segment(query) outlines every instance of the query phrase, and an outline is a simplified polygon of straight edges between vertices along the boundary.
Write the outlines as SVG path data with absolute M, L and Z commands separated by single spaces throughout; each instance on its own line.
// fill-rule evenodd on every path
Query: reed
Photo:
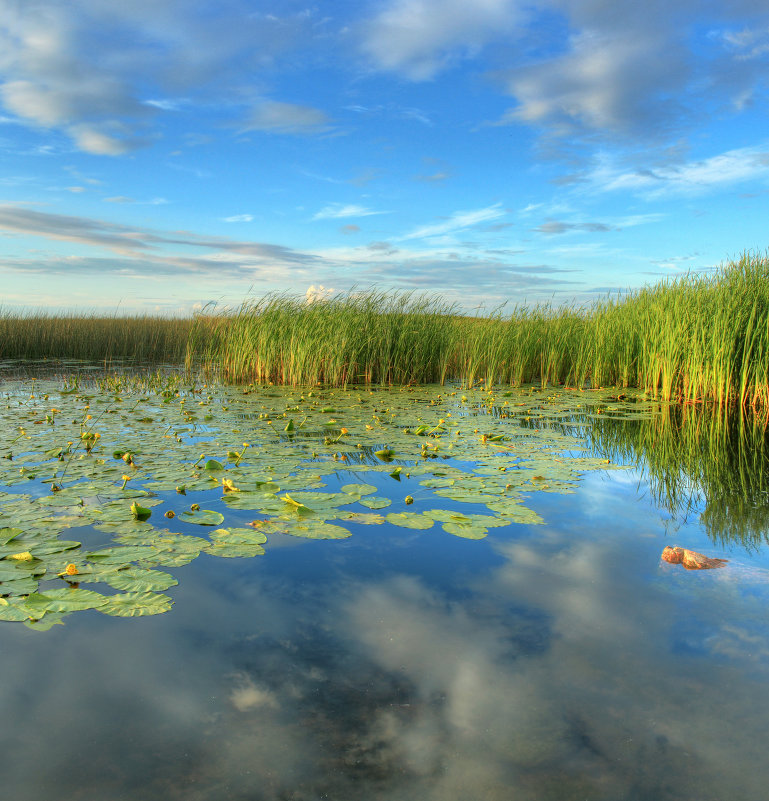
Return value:
M 19 317 L 0 310 L 0 357 L 22 359 L 69 358 L 103 361 L 185 362 L 191 368 L 201 364 L 227 381 L 299 385 L 400 384 L 460 381 L 468 385 L 513 386 L 527 383 L 638 387 L 659 398 L 690 404 L 710 402 L 720 408 L 739 406 L 769 409 L 769 257 L 748 253 L 705 276 L 690 274 L 583 306 L 519 305 L 506 312 L 503 306 L 482 316 L 466 317 L 438 296 L 375 290 L 342 294 L 313 304 L 287 294 L 271 294 L 228 311 L 209 311 L 187 320 L 152 317 L 121 318 L 117 317 L 31 314 Z
M 126 361 L 136 363 L 181 363 L 185 356 L 193 320 L 173 319 L 157 316 L 120 317 L 116 316 L 67 314 L 56 315 L 39 312 L 16 314 L 0 308 L 0 358 L 30 360 L 62 359 L 109 363 Z
M 453 307 L 437 298 L 400 293 L 371 292 L 341 295 L 322 302 L 308 303 L 286 295 L 270 295 L 260 300 L 246 302 L 232 313 L 203 315 L 197 317 L 190 337 L 187 355 L 188 366 L 200 357 L 209 370 L 216 370 L 224 380 L 237 382 L 248 381 L 295 385 L 323 383 L 338 386 L 359 383 L 399 384 L 440 382 L 449 378 L 449 360 L 454 340 Z
M 517 306 L 507 313 L 501 307 L 484 316 L 464 317 L 438 297 L 381 292 L 353 293 L 310 304 L 285 295 L 271 295 L 259 301 L 246 303 L 232 313 L 197 317 L 188 348 L 188 362 L 199 356 L 227 380 L 294 384 L 405 383 L 458 380 L 470 385 L 483 382 L 487 387 L 528 383 L 639 387 L 660 399 L 689 403 L 711 402 L 720 407 L 732 405 L 769 407 L 769 258 L 750 253 L 704 277 L 690 274 L 619 296 L 603 298 L 585 307 Z

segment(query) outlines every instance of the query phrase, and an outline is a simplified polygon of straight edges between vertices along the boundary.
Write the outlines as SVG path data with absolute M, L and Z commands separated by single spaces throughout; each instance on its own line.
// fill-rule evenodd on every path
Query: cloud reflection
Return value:
M 11 626 L 0 629 L 4 659 L 0 712 L 6 722 L 0 753 L 6 793 L 18 801 L 37 801 L 61 791 L 63 775 L 78 786 L 80 799 L 211 799 L 434 801 L 477 799 L 654 799 L 763 798 L 766 777 L 762 748 L 767 709 L 758 594 L 746 601 L 743 584 L 672 572 L 658 565 L 658 539 L 637 537 L 640 512 L 627 503 L 628 492 L 597 482 L 588 501 L 604 510 L 589 520 L 576 512 L 581 495 L 553 499 L 549 526 L 497 530 L 483 543 L 458 543 L 456 563 L 434 574 L 423 560 L 442 536 L 404 534 L 403 547 L 322 543 L 271 551 L 261 560 L 203 560 L 184 569 L 195 574 L 174 590 L 175 606 L 169 615 L 134 621 L 83 615 L 46 634 Z M 488 548 L 486 568 L 472 576 L 461 561 L 462 548 Z M 414 548 L 406 575 L 405 547 Z M 660 521 L 646 523 L 659 536 Z

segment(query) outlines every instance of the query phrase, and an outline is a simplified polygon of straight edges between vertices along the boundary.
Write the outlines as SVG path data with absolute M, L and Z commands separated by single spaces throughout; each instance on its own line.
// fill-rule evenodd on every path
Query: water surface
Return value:
M 728 489 L 727 498 L 747 497 L 751 520 L 736 530 L 713 521 L 730 519 L 713 484 L 687 471 L 686 455 L 695 445 L 679 442 L 678 458 L 654 474 L 647 461 L 627 470 L 591 470 L 567 492 L 517 488 L 525 505 L 544 522 L 493 526 L 482 540 L 450 535 L 437 524 L 429 530 L 345 522 L 353 536 L 336 540 L 309 540 L 278 533 L 268 535 L 263 557 L 222 559 L 204 553 L 185 566 L 162 568 L 177 578 L 171 611 L 150 617 L 119 618 L 86 609 L 45 631 L 0 622 L 2 741 L 0 763 L 7 798 L 34 801 L 64 793 L 71 799 L 297 800 L 472 801 L 483 799 L 756 799 L 765 799 L 769 773 L 763 751 L 769 707 L 766 603 L 769 571 L 762 535 L 762 478 Z M 396 481 L 384 472 L 345 470 L 323 477 L 327 493 L 355 480 L 369 482 L 394 500 L 387 513 L 441 507 L 489 513 L 482 505 L 435 497 L 420 473 Z M 667 543 L 730 559 L 722 570 L 688 571 L 659 559 Z M 655 417 L 640 419 L 611 456 L 632 464 Z M 603 422 L 593 424 L 575 408 L 584 444 L 598 446 Z M 105 533 L 83 526 L 62 534 L 95 547 Z

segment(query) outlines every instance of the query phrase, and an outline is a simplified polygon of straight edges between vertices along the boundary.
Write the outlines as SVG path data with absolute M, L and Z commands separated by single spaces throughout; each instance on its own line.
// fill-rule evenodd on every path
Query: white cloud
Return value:
M 607 159 L 586 176 L 588 184 L 596 191 L 632 191 L 651 197 L 681 194 L 700 194 L 748 181 L 769 179 L 769 144 L 761 146 L 735 149 L 703 159 L 681 164 L 634 171 L 623 170 Z
M 617 33 L 585 30 L 571 37 L 568 52 L 561 56 L 511 70 L 507 75 L 507 86 L 519 104 L 506 114 L 502 121 L 536 124 L 559 136 L 594 131 L 617 135 L 638 134 L 653 135 L 679 110 L 671 97 L 684 88 L 688 73 L 688 67 L 681 50 L 655 31 L 636 30 Z
M 518 0 L 475 0 L 471 3 L 466 0 L 390 0 L 382 11 L 366 25 L 362 48 L 364 52 L 377 68 L 399 72 L 414 80 L 431 79 L 455 57 L 476 54 L 487 41 L 508 35 L 522 18 Z
M 375 211 L 360 205 L 333 203 L 326 206 L 315 214 L 312 219 L 314 220 L 325 219 L 336 219 L 377 215 L 390 213 L 386 211 Z
M 214 15 L 183 0 L 165 0 L 161 2 L 104 3 L 97 0 L 36 0 L 33 14 L 24 4 L 1 0 L 3 22 L 0 26 L 0 102 L 24 123 L 59 128 L 72 137 L 78 147 L 92 153 L 115 155 L 145 144 L 136 135 L 158 110 L 178 109 L 182 104 L 211 100 L 240 105 L 250 89 L 243 93 L 244 74 L 256 75 L 276 57 L 308 37 L 314 23 L 313 14 L 265 15 L 244 14 L 242 0 L 221 0 Z M 268 105 L 255 111 L 252 128 L 293 133 L 326 124 L 322 112 L 286 104 L 283 108 Z M 119 123 L 127 127 L 121 137 L 111 133 L 108 127 Z M 153 93 L 145 100 L 148 86 Z
M 320 284 L 318 286 L 312 285 L 309 286 L 305 294 L 305 302 L 308 304 L 323 302 L 327 300 L 334 294 L 335 290 L 332 288 L 328 288 Z
M 432 237 L 448 234 L 468 228 L 481 222 L 497 219 L 506 215 L 506 211 L 501 206 L 501 202 L 491 206 L 476 210 L 464 211 L 457 211 L 443 222 L 430 225 L 423 226 L 399 238 L 398 241 L 402 241 Z
M 223 219 L 224 222 L 234 223 L 241 222 L 250 222 L 254 219 L 253 215 L 249 214 L 238 214 L 240 215 L 235 215 L 224 218 Z
M 100 129 L 96 126 L 83 124 L 68 127 L 68 130 L 78 148 L 86 152 L 98 155 L 109 155 L 114 156 L 121 155 L 139 148 L 145 144 L 143 140 L 131 137 L 125 138 L 117 137 Z

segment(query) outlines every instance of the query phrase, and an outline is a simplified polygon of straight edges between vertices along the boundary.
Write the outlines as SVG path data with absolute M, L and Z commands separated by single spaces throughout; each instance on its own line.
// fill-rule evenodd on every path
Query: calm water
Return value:
M 492 528 L 484 540 L 464 540 L 436 528 L 423 532 L 390 525 L 356 525 L 350 539 L 313 541 L 273 534 L 264 557 L 225 560 L 204 555 L 184 567 L 166 569 L 179 579 L 170 613 L 127 620 L 84 611 L 46 632 L 1 622 L 0 761 L 4 798 L 33 801 L 65 795 L 72 801 L 183 799 L 187 801 L 295 801 L 379 799 L 383 801 L 587 800 L 764 800 L 769 780 L 764 741 L 769 721 L 769 561 L 761 537 L 760 498 L 751 498 L 750 538 L 717 538 L 707 497 L 699 495 L 686 513 L 659 503 L 660 487 L 639 470 L 587 473 L 573 494 L 532 493 L 526 502 L 546 523 Z M 723 570 L 691 571 L 659 561 L 664 545 L 675 544 L 731 560 Z M 361 477 L 386 491 L 389 479 L 368 473 Z M 420 491 L 417 479 L 407 479 L 402 490 Z

